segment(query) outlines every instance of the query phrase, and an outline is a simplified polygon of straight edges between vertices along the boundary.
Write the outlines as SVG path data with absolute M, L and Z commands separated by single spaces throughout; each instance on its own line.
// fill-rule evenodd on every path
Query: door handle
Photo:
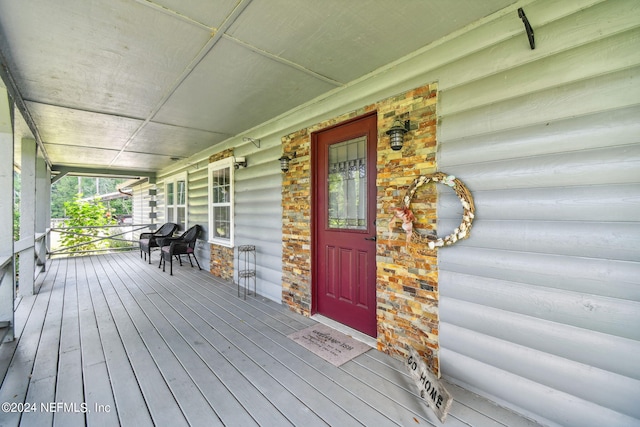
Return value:
M 375 241 L 377 240 L 376 236 L 371 236 L 373 237 L 365 237 L 364 239 L 366 240 Z

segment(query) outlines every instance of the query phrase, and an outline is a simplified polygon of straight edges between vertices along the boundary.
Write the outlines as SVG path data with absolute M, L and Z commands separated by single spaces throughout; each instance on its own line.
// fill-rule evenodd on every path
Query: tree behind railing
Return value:
M 64 222 L 65 228 L 83 228 L 87 231 L 83 233 L 62 233 L 61 238 L 62 246 L 67 248 L 67 252 L 81 252 L 107 248 L 109 244 L 107 240 L 99 239 L 101 227 L 115 224 L 117 222 L 112 218 L 108 209 L 97 199 L 91 202 L 81 200 L 83 194 L 77 194 L 73 200 L 64 203 L 66 218 Z

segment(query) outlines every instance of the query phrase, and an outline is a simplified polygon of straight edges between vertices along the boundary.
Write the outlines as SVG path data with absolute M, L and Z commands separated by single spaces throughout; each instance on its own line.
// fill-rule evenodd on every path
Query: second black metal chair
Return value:
M 159 243 L 161 247 L 160 265 L 165 272 L 166 261 L 169 261 L 170 265 L 170 273 L 172 276 L 172 261 L 175 256 L 182 266 L 181 255 L 187 255 L 192 268 L 193 264 L 191 260 L 192 255 L 199 269 L 202 270 L 195 254 L 195 245 L 198 237 L 202 231 L 202 227 L 198 225 L 194 225 L 194 226 L 185 231 L 181 236 L 161 239 Z
M 153 232 L 149 232 L 141 233 L 139 239 L 139 243 L 141 254 L 141 259 L 143 252 L 146 261 L 148 253 L 148 261 L 151 265 L 151 250 L 155 247 L 159 247 L 158 240 L 164 238 L 172 236 L 174 232 L 178 227 L 178 225 L 174 223 L 164 223 L 157 231 Z

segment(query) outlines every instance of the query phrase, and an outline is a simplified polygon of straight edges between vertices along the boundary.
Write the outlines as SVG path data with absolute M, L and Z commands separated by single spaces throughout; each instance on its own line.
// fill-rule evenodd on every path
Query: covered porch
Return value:
M 337 368 L 289 339 L 286 335 L 314 324 L 315 320 L 293 313 L 285 307 L 260 297 L 237 298 L 236 286 L 190 266 L 176 267 L 173 277 L 142 261 L 136 252 L 52 260 L 36 282 L 36 294 L 18 299 L 15 315 L 17 340 L 0 345 L 1 401 L 8 405 L 0 415 L 1 426 L 84 425 L 170 425 L 283 426 L 287 425 L 376 426 L 441 425 L 417 395 L 414 385 L 401 362 L 377 351 L 368 351 Z M 446 386 L 456 399 L 445 425 L 505 426 L 536 425 L 450 383 Z
M 222 0 L 67 0 L 0 1 L 0 373 L 2 401 L 9 412 L 0 412 L 0 425 L 178 425 L 182 424 L 271 425 L 440 425 L 419 399 L 402 365 L 408 346 L 419 351 L 456 397 L 446 425 L 525 425 L 529 422 L 496 406 L 500 405 L 547 426 L 638 426 L 640 421 L 640 121 L 640 4 L 635 0 L 512 0 L 406 1 L 400 9 L 385 1 L 349 2 Z M 317 321 L 319 283 L 321 209 L 329 211 L 324 184 L 330 182 L 313 139 L 321 132 L 375 115 L 366 141 L 377 141 L 375 154 L 343 158 L 335 164 L 367 160 L 367 168 L 334 168 L 343 179 L 369 183 L 371 214 L 356 219 L 371 228 L 362 231 L 374 267 L 366 283 L 378 347 L 336 369 L 286 337 Z M 204 227 L 196 256 L 211 274 L 182 266 L 173 278 L 131 254 L 49 261 L 46 241 L 51 225 L 52 186 L 66 176 L 105 176 L 131 179 L 134 224 L 177 223 Z M 459 237 L 465 207 L 448 185 L 423 186 L 424 197 L 415 199 L 416 230 L 459 236 L 455 247 L 408 246 L 403 228 L 390 229 L 390 218 L 415 180 L 435 173 L 465 182 L 478 208 L 471 239 Z M 257 298 L 239 299 L 230 281 L 238 269 L 235 247 L 256 245 Z M 388 134 L 396 120 L 404 127 L 403 147 Z M 26 404 L 46 404 L 29 412 Z

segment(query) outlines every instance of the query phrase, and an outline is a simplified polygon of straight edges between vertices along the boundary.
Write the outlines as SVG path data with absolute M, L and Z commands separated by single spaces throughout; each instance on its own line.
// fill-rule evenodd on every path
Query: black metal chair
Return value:
M 199 269 L 202 270 L 195 254 L 195 246 L 198 237 L 202 231 L 202 227 L 198 225 L 194 225 L 179 237 L 174 237 L 164 238 L 160 240 L 161 250 L 160 262 L 158 267 L 162 266 L 164 273 L 167 260 L 170 264 L 170 273 L 172 276 L 172 261 L 175 256 L 178 260 L 182 267 L 182 262 L 181 255 L 187 255 L 192 268 L 194 263 L 190 260 L 192 255 Z
M 143 253 L 145 254 L 144 259 L 147 260 L 147 253 L 149 258 L 148 261 L 151 265 L 151 252 L 152 248 L 159 247 L 158 239 L 172 236 L 175 231 L 178 227 L 178 225 L 174 223 L 165 223 L 156 232 L 151 232 L 141 233 L 139 239 L 140 252 L 141 259 Z

